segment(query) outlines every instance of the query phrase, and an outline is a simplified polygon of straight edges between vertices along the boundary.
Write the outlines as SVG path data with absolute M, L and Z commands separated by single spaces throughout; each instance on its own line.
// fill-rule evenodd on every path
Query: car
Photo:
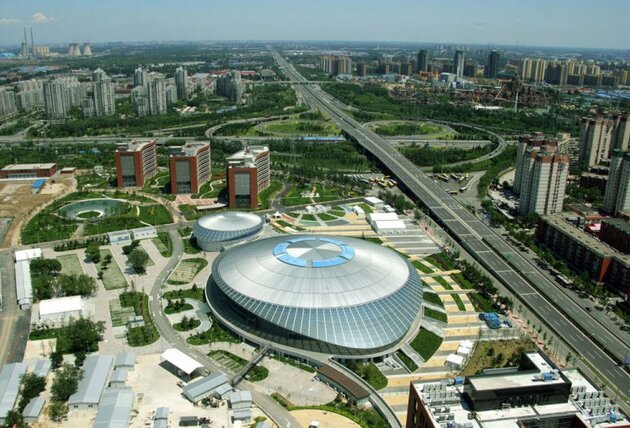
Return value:
M 630 326 L 627 325 L 623 325 L 619 328 L 623 331 L 630 331 Z
M 593 311 L 592 310 L 592 308 L 590 307 L 585 307 L 585 310 L 589 312 Z

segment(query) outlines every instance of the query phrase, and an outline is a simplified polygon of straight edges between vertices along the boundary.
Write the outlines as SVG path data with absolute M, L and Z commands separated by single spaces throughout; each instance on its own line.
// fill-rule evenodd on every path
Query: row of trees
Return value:
M 61 269 L 61 265 L 59 261 L 55 259 L 33 259 L 30 263 L 32 283 L 33 289 L 35 296 L 38 300 L 49 299 L 54 297 L 79 295 L 84 296 L 92 295 L 96 290 L 96 283 L 93 277 L 83 274 L 75 275 L 60 274 Z

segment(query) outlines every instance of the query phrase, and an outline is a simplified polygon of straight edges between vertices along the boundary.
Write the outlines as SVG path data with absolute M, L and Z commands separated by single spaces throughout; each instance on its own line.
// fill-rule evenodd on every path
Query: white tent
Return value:
M 449 354 L 444 365 L 457 369 L 461 369 L 463 365 L 464 361 L 464 357 L 454 354 Z

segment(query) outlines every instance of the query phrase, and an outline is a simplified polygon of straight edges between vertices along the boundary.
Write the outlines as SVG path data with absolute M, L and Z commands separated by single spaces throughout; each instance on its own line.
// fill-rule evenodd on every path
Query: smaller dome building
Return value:
M 195 222 L 192 229 L 198 245 L 203 250 L 209 252 L 222 251 L 225 247 L 252 239 L 262 231 L 264 224 L 263 219 L 259 216 L 251 213 L 234 211 L 229 211 L 202 217 Z

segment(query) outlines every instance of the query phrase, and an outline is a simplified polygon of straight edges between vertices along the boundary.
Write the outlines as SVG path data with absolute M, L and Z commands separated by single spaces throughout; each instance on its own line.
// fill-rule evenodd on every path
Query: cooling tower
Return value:
M 84 43 L 83 48 L 82 56 L 91 56 L 92 54 L 91 48 L 89 43 Z
M 81 51 L 80 53 L 79 45 L 76 43 L 71 43 L 70 42 L 69 47 L 68 55 L 74 57 L 81 56 Z

